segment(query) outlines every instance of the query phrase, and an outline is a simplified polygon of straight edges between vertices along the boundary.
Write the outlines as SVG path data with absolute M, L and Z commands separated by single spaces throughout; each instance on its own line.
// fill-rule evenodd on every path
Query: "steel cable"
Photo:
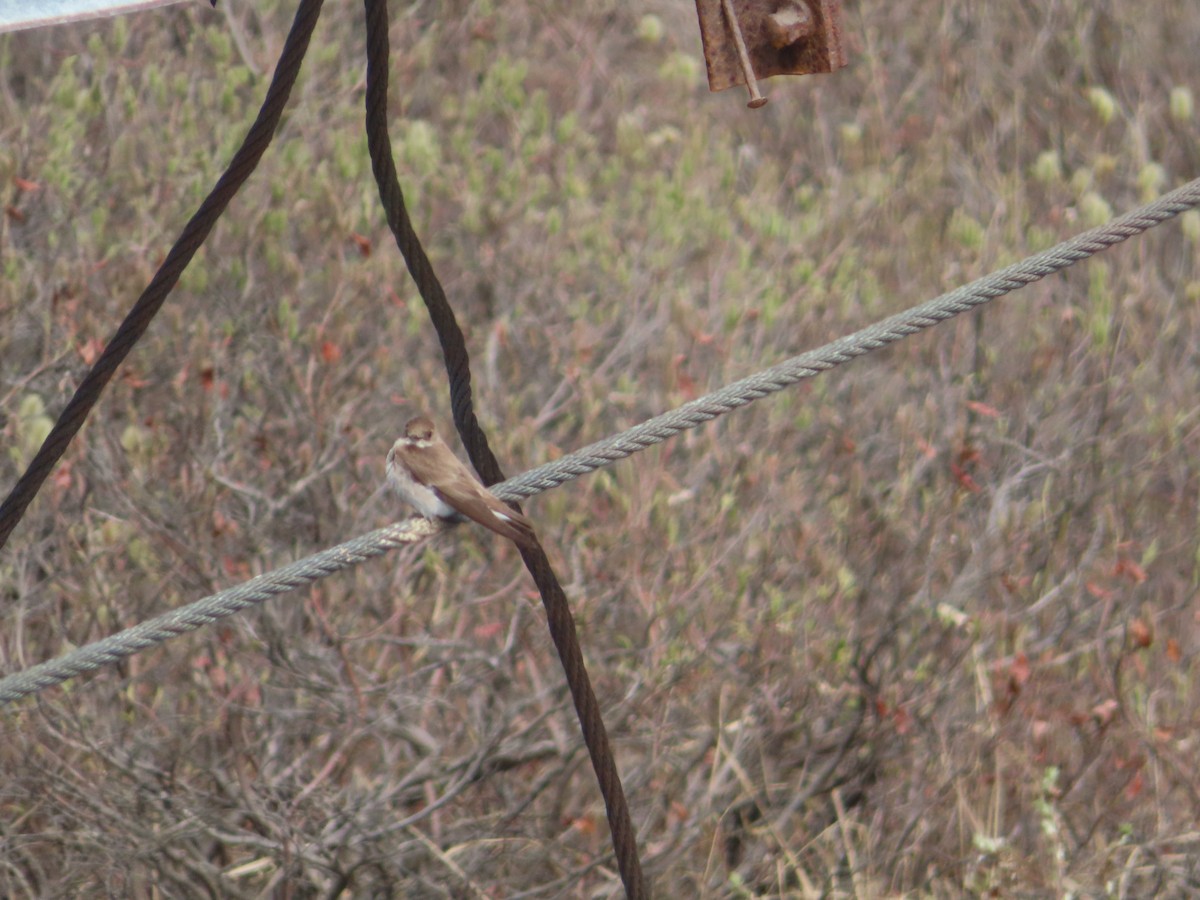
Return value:
M 1148 205 L 1046 251 L 871 326 L 741 380 L 609 438 L 514 477 L 491 489 L 506 500 L 532 496 L 625 458 L 681 432 L 817 374 L 899 340 L 1026 285 L 1144 231 L 1200 203 L 1199 178 Z M 412 518 L 366 534 L 73 651 L 0 679 L 0 703 L 9 703 L 152 646 L 382 554 L 398 546 L 441 532 L 447 525 Z

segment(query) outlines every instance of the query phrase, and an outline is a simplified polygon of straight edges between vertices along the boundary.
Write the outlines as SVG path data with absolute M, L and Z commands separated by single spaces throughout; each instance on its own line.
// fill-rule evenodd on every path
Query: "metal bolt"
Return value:
M 763 96 L 759 90 L 744 38 L 733 7 L 732 0 L 722 0 L 722 7 L 730 29 L 732 33 L 743 73 L 751 99 L 747 105 L 753 109 L 759 108 L 767 103 L 767 98 Z

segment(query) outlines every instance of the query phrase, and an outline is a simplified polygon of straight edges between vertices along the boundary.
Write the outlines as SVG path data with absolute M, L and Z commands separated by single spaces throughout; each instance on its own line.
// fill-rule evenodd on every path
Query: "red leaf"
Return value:
M 1015 700 L 1020 694 L 1024 685 L 1029 679 L 1031 675 L 1031 669 L 1026 653 L 1019 653 L 1006 665 L 998 662 L 993 667 L 993 681 L 995 685 L 996 699 L 996 708 L 1003 713 L 1007 713 L 1011 708 Z
M 1138 618 L 1131 621 L 1129 628 L 1129 633 L 1135 645 L 1140 648 L 1145 648 L 1150 646 L 1153 642 L 1153 634 L 1150 625 L 1142 619 Z
M 321 345 L 321 356 L 326 364 L 332 364 L 337 362 L 341 359 L 342 353 L 339 346 L 329 341 L 324 341 Z
M 1019 687 L 1024 685 L 1028 681 L 1031 674 L 1031 668 L 1026 654 L 1022 652 L 1016 655 L 1009 667 L 1009 674 L 1011 681 Z
M 1181 651 L 1179 643 L 1175 638 L 1168 638 L 1166 644 L 1166 655 L 1169 661 L 1176 664 L 1180 662 L 1181 656 Z
M 972 411 L 980 415 L 991 418 L 998 418 L 1001 414 L 996 408 L 984 403 L 976 401 L 969 401 L 966 405 Z
M 1137 562 L 1127 559 L 1120 559 L 1114 567 L 1114 575 L 1125 575 L 1132 581 L 1137 584 L 1141 584 L 1147 580 L 1147 575 L 1145 571 Z
M 572 820 L 572 825 L 576 831 L 585 836 L 593 836 L 597 833 L 598 829 L 596 821 L 593 816 L 588 815 L 578 817 Z
M 1144 788 L 1144 778 L 1143 774 L 1140 770 L 1134 776 L 1127 787 L 1125 792 L 1127 799 L 1132 800 L 1136 799 L 1142 792 Z
M 99 338 L 89 338 L 79 349 L 79 353 L 84 363 L 89 366 L 93 365 L 96 360 L 104 349 L 104 344 Z
M 1119 708 L 1118 702 L 1114 699 L 1108 699 L 1098 704 L 1092 708 L 1092 714 L 1102 725 L 1106 725 L 1110 723 Z
M 505 627 L 505 622 L 495 622 L 488 624 L 484 624 L 477 626 L 473 629 L 473 636 L 479 641 L 485 641 L 493 638 L 504 631 Z
M 956 463 L 951 463 L 951 468 L 952 474 L 960 487 L 972 493 L 978 493 L 982 490 L 978 484 L 968 472 Z
M 372 243 L 370 239 L 353 231 L 350 235 L 350 239 L 357 247 L 362 257 L 369 258 L 372 252 Z
M 71 462 L 62 462 L 54 471 L 54 474 L 51 476 L 52 482 L 58 491 L 65 491 L 70 487 L 73 481 Z
M 960 464 L 964 466 L 980 462 L 982 458 L 981 452 L 975 447 L 968 444 L 963 446 L 958 455 L 958 460 Z

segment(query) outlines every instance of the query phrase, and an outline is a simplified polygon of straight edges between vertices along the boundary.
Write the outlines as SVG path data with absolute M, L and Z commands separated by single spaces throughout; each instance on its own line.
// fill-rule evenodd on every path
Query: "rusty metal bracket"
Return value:
M 830 73 L 847 64 L 842 38 L 842 0 L 696 0 L 697 10 L 711 91 L 720 91 L 743 83 L 748 87 L 751 108 L 759 108 L 767 102 L 758 87 L 758 79 L 784 74 Z

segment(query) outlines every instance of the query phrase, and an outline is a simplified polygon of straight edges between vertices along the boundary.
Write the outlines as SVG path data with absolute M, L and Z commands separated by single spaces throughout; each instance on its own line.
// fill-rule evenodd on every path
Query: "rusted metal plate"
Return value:
M 711 91 L 719 91 L 744 83 L 750 88 L 752 106 L 760 106 L 767 101 L 758 93 L 756 80 L 782 74 L 831 73 L 847 63 L 842 37 L 842 0 L 696 0 L 699 21 Z

